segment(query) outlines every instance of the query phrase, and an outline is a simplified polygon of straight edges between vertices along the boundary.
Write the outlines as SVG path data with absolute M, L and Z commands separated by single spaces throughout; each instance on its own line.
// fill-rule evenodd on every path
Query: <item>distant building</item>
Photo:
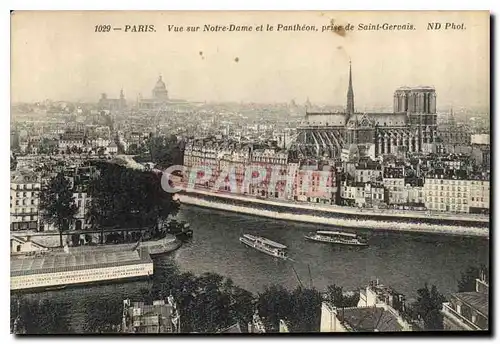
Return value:
M 123 300 L 123 308 L 122 327 L 121 332 L 126 333 L 180 333 L 180 317 L 175 303 L 172 296 L 169 296 L 166 304 L 164 300 L 154 300 L 152 305 L 147 305 L 143 302 L 133 302 L 131 303 L 129 299 Z
M 490 145 L 490 135 L 488 134 L 474 134 L 472 135 L 471 136 L 471 143 L 472 145 L 476 144 L 481 145 Z
M 117 111 L 124 110 L 127 106 L 125 97 L 123 91 L 124 90 L 120 90 L 120 97 L 117 99 L 108 98 L 106 93 L 102 93 L 100 98 L 98 102 L 98 106 L 99 110 Z
M 37 230 L 39 225 L 39 205 L 40 179 L 38 175 L 32 172 L 18 171 L 11 172 L 10 195 L 10 216 L 11 230 Z
M 476 165 L 480 167 L 485 170 L 490 170 L 491 166 L 491 153 L 490 134 L 475 134 L 477 135 L 472 135 L 471 139 L 472 149 L 471 155 Z
M 391 288 L 379 284 L 378 281 L 373 281 L 365 289 L 360 291 L 360 299 L 357 307 L 340 308 L 336 308 L 328 302 L 323 302 L 321 309 L 321 319 L 320 332 L 390 332 L 413 331 L 413 327 L 409 322 L 404 314 L 405 310 L 405 305 L 404 296 L 396 292 Z
M 160 75 L 152 91 L 152 98 L 145 98 L 139 97 L 138 102 L 138 106 L 139 110 L 153 110 L 158 109 L 169 102 L 169 98 L 167 89 L 165 84 L 162 79 L 162 76 Z
M 461 292 L 452 294 L 449 302 L 443 303 L 442 311 L 443 317 L 443 326 L 445 330 L 462 330 L 469 331 L 488 330 L 489 308 L 489 283 L 484 275 L 476 280 L 476 290 L 469 292 Z
M 75 148 L 79 148 L 83 149 L 86 143 L 86 138 L 85 131 L 83 127 L 77 127 L 75 128 L 68 128 L 64 133 L 60 135 L 58 144 L 58 148 L 60 152 L 64 154 L 68 150 L 74 149 Z
M 114 155 L 118 153 L 118 147 L 116 143 L 112 141 L 111 141 L 108 146 L 107 149 L 107 153 L 113 155 Z

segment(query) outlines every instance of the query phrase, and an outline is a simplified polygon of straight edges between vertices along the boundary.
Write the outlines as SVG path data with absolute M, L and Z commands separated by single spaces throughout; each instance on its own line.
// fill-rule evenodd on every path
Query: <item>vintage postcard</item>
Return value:
M 236 334 L 375 332 L 474 331 L 489 334 L 490 204 L 490 14 L 486 11 L 285 11 L 263 12 L 171 11 L 12 11 L 11 18 L 10 237 L 11 332 L 17 334 L 117 333 Z

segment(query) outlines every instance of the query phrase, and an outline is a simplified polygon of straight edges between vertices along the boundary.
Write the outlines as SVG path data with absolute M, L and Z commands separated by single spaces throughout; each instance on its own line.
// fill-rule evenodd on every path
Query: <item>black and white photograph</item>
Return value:
M 490 183 L 491 173 L 490 96 L 490 11 L 41 11 L 13 10 L 10 15 L 10 331 L 16 335 L 75 334 L 214 334 L 227 335 L 346 334 L 354 337 L 363 333 L 408 335 L 454 333 L 490 334 Z

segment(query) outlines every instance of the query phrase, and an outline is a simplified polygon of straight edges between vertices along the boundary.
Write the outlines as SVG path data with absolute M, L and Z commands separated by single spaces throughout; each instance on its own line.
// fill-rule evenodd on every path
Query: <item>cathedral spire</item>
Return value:
M 346 111 L 348 115 L 352 115 L 354 112 L 354 94 L 352 84 L 352 73 L 351 60 L 349 60 L 349 82 L 347 94 L 347 102 Z

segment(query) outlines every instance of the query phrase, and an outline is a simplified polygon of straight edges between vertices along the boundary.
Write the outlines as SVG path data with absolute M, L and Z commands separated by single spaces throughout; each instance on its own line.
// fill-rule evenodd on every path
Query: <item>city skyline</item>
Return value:
M 468 16 L 469 29 L 459 34 L 447 33 L 447 40 L 439 39 L 440 33 L 430 33 L 425 30 L 375 34 L 357 31 L 347 33 L 343 36 L 333 33 L 288 32 L 274 33 L 168 33 L 167 24 L 178 25 L 185 23 L 201 25 L 205 21 L 256 24 L 277 21 L 275 14 L 269 13 L 213 13 L 171 13 L 167 12 L 141 13 L 141 20 L 154 24 L 157 32 L 128 34 L 122 32 L 94 33 L 94 23 L 105 21 L 113 25 L 123 25 L 134 20 L 134 14 L 92 12 L 88 14 L 73 12 L 58 13 L 48 12 L 43 15 L 19 12 L 13 15 L 11 98 L 13 102 L 31 102 L 46 99 L 73 101 L 96 102 L 102 92 L 114 99 L 122 88 L 128 101 L 135 101 L 138 94 L 149 98 L 153 83 L 161 73 L 171 97 L 204 102 L 245 102 L 266 103 L 295 101 L 300 104 L 309 99 L 311 103 L 344 105 L 348 82 L 349 58 L 353 65 L 353 82 L 356 109 L 391 106 L 394 90 L 402 86 L 426 85 L 436 87 L 439 107 L 489 107 L 489 27 L 484 25 L 483 13 L 471 12 Z M 287 23 L 304 22 L 319 26 L 337 18 L 334 23 L 368 22 L 374 13 L 307 12 L 295 13 L 280 13 L 279 22 Z M 417 15 L 404 14 L 421 27 L 432 18 L 432 12 Z M 378 21 L 389 22 L 402 21 L 395 11 L 375 16 Z M 452 12 L 441 15 L 452 20 L 458 15 Z M 390 34 L 390 47 L 387 43 Z
M 490 108 L 489 13 L 485 11 L 355 12 L 24 12 L 12 11 L 10 154 L 10 330 L 12 334 L 104 334 L 349 333 L 391 333 L 472 331 L 478 335 L 490 333 L 491 220 L 492 146 Z

